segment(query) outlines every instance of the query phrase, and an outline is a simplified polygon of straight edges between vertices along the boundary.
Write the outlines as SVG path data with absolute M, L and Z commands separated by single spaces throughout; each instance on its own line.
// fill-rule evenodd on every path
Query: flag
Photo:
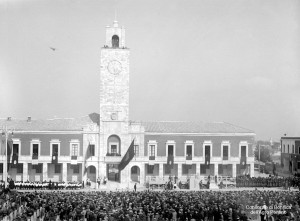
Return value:
M 6 149 L 5 143 L 5 139 L 3 139 L 2 135 L 0 138 L 1 143 L 0 141 L 0 151 L 1 149 L 0 155 L 5 155 L 5 147 Z
M 9 170 L 9 166 L 12 160 L 12 152 L 13 142 L 11 138 L 12 137 L 8 137 L 7 144 L 7 171 Z
M 87 166 L 86 168 L 87 162 L 88 157 L 89 159 L 89 152 L 90 154 L 89 149 L 90 144 L 89 144 L 86 150 L 86 151 L 84 159 L 84 170 L 83 174 L 85 175 L 87 172 Z
M 209 168 L 210 166 L 210 154 L 206 154 L 205 157 L 205 162 L 206 168 Z
M 174 162 L 174 156 L 172 155 L 168 155 L 167 158 L 167 170 L 169 173 L 172 168 L 173 170 Z
M 244 155 L 242 155 L 240 159 L 240 163 L 241 169 L 245 169 L 246 167 L 247 162 L 246 161 L 246 156 Z
M 119 169 L 120 171 L 124 169 L 133 158 L 134 156 L 134 140 L 133 140 L 126 153 L 121 161 L 119 165 Z
M 13 153 L 12 158 L 12 164 L 16 166 L 18 163 L 18 153 Z
M 57 164 L 58 162 L 58 145 L 57 144 L 53 144 L 52 147 L 52 160 L 51 158 L 52 164 Z
M 55 152 L 53 153 L 52 154 L 52 164 L 57 164 L 58 162 L 58 154 L 59 153 Z

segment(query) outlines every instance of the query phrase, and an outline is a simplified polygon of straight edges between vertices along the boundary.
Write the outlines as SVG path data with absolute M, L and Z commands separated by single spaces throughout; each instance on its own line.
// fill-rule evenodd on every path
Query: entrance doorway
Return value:
M 107 176 L 108 180 L 118 182 L 120 182 L 120 172 L 118 168 L 118 164 L 107 164 Z

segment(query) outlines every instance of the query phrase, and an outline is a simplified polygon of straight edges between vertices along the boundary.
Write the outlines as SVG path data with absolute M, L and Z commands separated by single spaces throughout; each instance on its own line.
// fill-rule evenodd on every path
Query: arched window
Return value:
M 121 145 L 120 138 L 116 135 L 113 135 L 109 136 L 109 137 L 107 141 L 107 155 L 112 156 L 120 156 L 121 152 L 120 153 Z
M 114 48 L 118 48 L 119 46 L 119 37 L 117 35 L 113 35 L 112 38 L 112 47 Z

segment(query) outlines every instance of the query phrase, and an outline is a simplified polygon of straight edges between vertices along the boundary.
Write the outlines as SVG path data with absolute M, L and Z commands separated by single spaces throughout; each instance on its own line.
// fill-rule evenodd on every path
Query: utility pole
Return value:
M 7 146 L 8 139 L 10 134 L 13 135 L 13 131 L 12 129 L 8 129 L 6 125 L 5 127 L 3 127 L 1 131 L 2 137 L 5 137 L 5 154 L 4 158 L 3 173 L 3 180 L 5 183 L 5 187 L 7 186 L 8 170 L 7 163 L 8 165 L 8 150 L 7 148 L 8 144 Z M 12 149 L 11 151 L 13 151 Z M 2 138 L 1 139 L 2 141 Z

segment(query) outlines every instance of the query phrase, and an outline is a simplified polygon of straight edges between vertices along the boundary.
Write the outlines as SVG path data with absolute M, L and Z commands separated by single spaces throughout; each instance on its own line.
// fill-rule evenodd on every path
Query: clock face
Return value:
M 112 121 L 113 120 L 117 120 L 117 114 L 116 113 L 112 113 L 111 116 Z
M 108 71 L 112 74 L 114 75 L 118 75 L 122 70 L 122 66 L 120 62 L 116 60 L 112 60 L 114 61 L 110 61 L 107 67 Z

